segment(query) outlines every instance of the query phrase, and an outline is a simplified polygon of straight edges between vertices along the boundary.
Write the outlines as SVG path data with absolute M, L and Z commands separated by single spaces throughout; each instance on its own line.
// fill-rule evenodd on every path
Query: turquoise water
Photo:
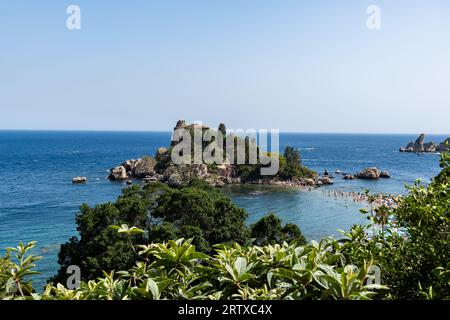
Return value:
M 153 155 L 158 147 L 169 145 L 170 132 L 60 132 L 0 131 L 0 248 L 16 245 L 20 241 L 38 240 L 37 253 L 43 256 L 38 269 L 42 272 L 41 281 L 52 275 L 57 269 L 57 255 L 60 244 L 77 234 L 74 219 L 80 204 L 87 203 L 91 205 L 114 200 L 120 194 L 123 184 L 106 180 L 108 169 L 128 159 L 148 154 Z M 360 191 L 367 188 L 375 192 L 404 193 L 404 185 L 413 183 L 417 177 L 427 181 L 439 172 L 438 156 L 433 154 L 418 156 L 414 154 L 400 154 L 397 149 L 416 137 L 404 135 L 299 134 L 285 134 L 280 135 L 280 147 L 290 145 L 301 149 L 304 164 L 320 172 L 327 168 L 331 173 L 337 169 L 353 173 L 366 167 L 375 166 L 391 172 L 393 179 L 373 181 L 335 179 L 335 185 L 327 187 L 349 191 Z M 260 186 L 225 187 L 224 192 L 232 197 L 234 202 L 248 211 L 250 224 L 269 211 L 276 212 L 284 221 L 297 223 L 308 239 L 316 239 L 337 234 L 336 229 L 347 229 L 351 224 L 365 222 L 359 211 L 363 203 L 355 203 L 350 199 L 328 197 L 320 190 L 310 192 L 293 189 L 268 188 Z M 71 178 L 79 175 L 87 176 L 89 182 L 84 185 L 72 185 Z M 444 140 L 445 136 L 431 136 L 427 139 L 437 142 Z
M 268 212 L 274 212 L 281 216 L 285 222 L 291 222 L 300 226 L 303 233 L 309 239 L 320 239 L 327 236 L 338 236 L 337 229 L 347 229 L 356 223 L 366 223 L 367 221 L 363 215 L 357 212 L 366 204 L 359 202 L 354 202 L 351 198 L 331 197 L 323 194 L 322 189 L 312 191 L 300 190 L 293 188 L 286 188 L 262 186 L 247 186 L 226 186 L 223 191 L 231 197 L 236 204 L 247 209 L 251 214 L 249 218 L 249 223 L 253 223 L 263 216 Z

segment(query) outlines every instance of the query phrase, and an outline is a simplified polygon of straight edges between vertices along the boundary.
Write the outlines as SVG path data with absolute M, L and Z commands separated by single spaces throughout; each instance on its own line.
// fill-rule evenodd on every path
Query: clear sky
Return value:
M 450 133 L 450 0 L 355 0 L 351 1 L 313 0 L 220 0 L 102 1 L 98 0 L 48 1 L 0 0 L 0 129 L 163 130 L 170 130 L 178 119 L 197 120 L 213 125 L 223 122 L 230 128 L 277 128 L 283 131 L 321 132 Z M 76 3 L 81 9 L 81 31 L 71 31 L 66 29 L 67 7 Z M 370 30 L 366 27 L 367 7 L 374 4 L 381 8 L 381 30 Z

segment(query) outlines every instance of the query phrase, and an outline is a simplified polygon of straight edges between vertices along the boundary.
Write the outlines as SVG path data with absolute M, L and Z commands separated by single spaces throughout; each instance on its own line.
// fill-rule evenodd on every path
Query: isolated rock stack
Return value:
M 433 142 L 424 142 L 425 138 L 425 134 L 421 134 L 416 140 L 416 141 L 408 143 L 406 146 L 399 149 L 400 152 L 428 153 L 443 152 L 450 150 L 450 137 L 448 138 L 443 142 L 438 145 L 437 145 Z

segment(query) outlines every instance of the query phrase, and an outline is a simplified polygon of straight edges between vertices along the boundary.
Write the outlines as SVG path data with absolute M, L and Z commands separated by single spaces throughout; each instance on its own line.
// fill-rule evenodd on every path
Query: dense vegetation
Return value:
M 290 180 L 296 178 L 312 178 L 317 174 L 302 164 L 301 158 L 299 150 L 296 149 L 290 146 L 286 146 L 283 156 L 280 156 L 280 167 L 279 174 L 282 179 L 288 179 Z
M 282 180 L 290 180 L 304 178 L 314 178 L 317 174 L 317 173 L 303 165 L 301 160 L 300 151 L 290 146 L 287 146 L 284 151 L 283 155 L 278 155 L 279 159 L 279 169 L 276 177 Z M 249 164 L 236 165 L 236 174 L 240 177 L 242 181 L 249 181 L 269 178 L 275 178 L 272 176 L 263 176 L 260 174 L 260 170 L 263 165 L 259 164 L 255 165 L 247 165 Z M 270 152 L 268 155 L 270 156 Z
M 297 225 L 288 224 L 283 227 L 279 218 L 271 215 L 250 227 L 246 226 L 247 212 L 235 205 L 217 189 L 212 188 L 201 180 L 194 180 L 189 186 L 176 188 L 160 183 L 152 183 L 143 188 L 136 186 L 125 189 L 115 203 L 106 203 L 92 208 L 87 205 L 83 205 L 79 214 L 76 218 L 77 228 L 80 236 L 71 238 L 67 243 L 62 245 L 59 255 L 60 271 L 53 281 L 65 283 L 66 270 L 69 265 L 76 265 L 80 266 L 84 280 L 89 280 L 102 275 L 102 271 L 126 270 L 132 267 L 136 261 L 142 261 L 141 257 L 136 254 L 130 245 L 140 245 L 182 238 L 191 239 L 199 252 L 211 253 L 213 244 L 228 243 L 250 244 L 253 240 L 260 245 L 283 241 L 304 243 L 304 239 Z M 131 238 L 118 232 L 110 226 L 126 224 L 143 230 L 146 232 Z M 271 223 L 262 223 L 269 218 Z
M 68 290 L 60 284 L 53 286 L 49 285 L 42 295 L 30 295 L 28 290 L 22 295 L 19 288 L 29 287 L 30 283 L 23 279 L 17 282 L 20 286 L 1 287 L 0 293 L 3 297 L 16 298 L 26 297 L 40 299 L 303 299 L 367 299 L 376 294 L 374 290 L 385 288 L 376 284 L 366 284 L 372 277 L 369 273 L 371 264 L 366 264 L 358 268 L 344 263 L 339 243 L 330 240 L 301 247 L 286 244 L 261 247 L 233 245 L 223 245 L 217 246 L 212 256 L 198 252 L 190 242 L 181 239 L 161 244 L 153 244 L 137 247 L 143 260 L 130 270 L 106 273 L 102 278 L 82 283 L 78 290 Z M 124 226 L 120 231 L 127 233 L 131 230 Z M 10 267 L 21 269 L 20 265 Z
M 340 240 L 328 239 L 308 244 L 282 243 L 283 239 L 293 237 L 301 242 L 301 234 L 291 230 L 291 225 L 281 226 L 275 216 L 269 215 L 246 231 L 244 224 L 216 226 L 223 231 L 217 232 L 203 230 L 202 225 L 215 210 L 225 208 L 238 223 L 244 213 L 216 193 L 206 205 L 198 198 L 191 199 L 188 193 L 205 191 L 200 185 L 173 190 L 157 186 L 142 190 L 134 188 L 125 191 L 115 204 L 106 204 L 92 209 L 85 206 L 79 218 L 80 239 L 66 245 L 75 248 L 85 241 L 82 247 L 97 253 L 93 256 L 71 256 L 72 250 L 61 255 L 61 263 L 66 259 L 78 260 L 92 267 L 105 263 L 103 253 L 114 263 L 123 262 L 114 260 L 111 247 L 119 243 L 115 249 L 134 263 L 134 267 L 110 270 L 97 279 L 83 282 L 77 290 L 68 290 L 62 284 L 48 285 L 43 294 L 34 294 L 31 279 L 36 258 L 28 253 L 33 244 L 8 249 L 6 256 L 0 258 L 0 298 L 7 299 L 371 299 L 450 299 L 449 227 L 450 223 L 450 156 L 443 153 L 441 161 L 442 172 L 426 187 L 418 183 L 410 189 L 409 194 L 400 200 L 396 210 L 382 207 L 366 211 L 372 223 L 366 226 L 353 226 Z M 142 241 L 151 240 L 152 227 L 160 228 L 158 241 L 167 236 L 179 237 L 183 234 L 180 215 L 172 209 L 182 210 L 193 227 L 199 227 L 190 236 L 193 240 L 173 240 L 144 245 Z M 237 228 L 236 237 L 247 236 L 235 242 L 231 239 L 224 244 L 213 245 L 213 239 L 227 239 L 227 228 Z M 199 231 L 208 244 L 197 250 L 193 243 L 198 240 Z M 188 206 L 169 202 L 187 198 Z M 205 216 L 189 216 L 200 207 Z M 161 206 L 156 199 L 169 199 L 167 203 Z M 256 235 L 253 246 L 246 242 Z M 129 227 L 124 221 L 144 228 Z M 172 199 L 171 192 L 182 192 Z M 91 238 L 83 241 L 83 232 Z M 140 210 L 150 215 L 139 215 Z M 208 227 L 215 228 L 216 222 Z

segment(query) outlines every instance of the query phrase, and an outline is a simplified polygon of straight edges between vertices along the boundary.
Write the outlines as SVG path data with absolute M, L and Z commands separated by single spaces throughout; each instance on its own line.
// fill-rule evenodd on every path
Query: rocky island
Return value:
M 284 186 L 318 187 L 333 184 L 333 178 L 326 169 L 322 176 L 311 170 L 302 164 L 299 151 L 289 146 L 284 150 L 284 154 L 279 156 L 279 170 L 276 175 L 264 176 L 259 173 L 262 164 L 232 164 L 226 156 L 222 164 L 192 164 L 182 165 L 174 164 L 171 159 L 172 148 L 177 145 L 178 141 L 172 141 L 169 147 L 160 147 L 154 157 L 147 156 L 137 159 L 126 160 L 120 165 L 110 169 L 109 179 L 113 181 L 128 181 L 132 179 L 139 179 L 146 183 L 157 182 L 162 182 L 174 187 L 186 185 L 197 178 L 207 182 L 212 186 L 218 187 L 228 184 L 262 184 Z M 367 168 L 355 174 L 340 173 L 339 169 L 335 172 L 342 174 L 344 179 L 348 180 L 357 179 L 369 179 L 390 178 L 389 172 L 381 171 L 376 168 Z M 191 131 L 199 128 L 204 131 L 210 127 L 193 124 L 188 124 L 183 120 L 179 120 L 173 130 L 182 128 Z M 242 138 L 226 133 L 226 128 L 224 124 L 220 124 L 217 130 L 221 131 L 226 139 L 234 139 L 236 144 L 238 139 L 244 139 L 246 147 L 251 143 L 248 137 Z
M 450 137 L 445 140 L 439 144 L 435 144 L 434 142 L 424 142 L 425 138 L 425 134 L 422 133 L 415 141 L 412 141 L 405 146 L 399 149 L 400 152 L 404 152 L 425 153 L 430 153 L 445 152 L 450 151 Z
M 162 147 L 158 149 L 154 157 L 147 156 L 139 159 L 126 160 L 121 165 L 110 169 L 109 180 L 121 181 L 132 179 L 140 179 L 146 182 L 162 182 L 174 186 L 182 186 L 195 179 L 201 179 L 213 186 L 222 186 L 226 184 L 261 184 L 295 186 L 319 186 L 333 183 L 329 176 L 321 176 L 301 164 L 299 151 L 291 147 L 287 147 L 283 155 L 279 155 L 279 171 L 276 175 L 265 176 L 258 173 L 263 164 L 232 164 L 226 156 L 222 164 L 190 164 L 184 165 L 174 164 L 171 159 L 172 148 L 177 145 L 178 141 L 172 141 L 169 148 Z M 231 134 L 227 135 L 225 125 L 221 123 L 217 130 L 221 131 L 226 139 L 234 139 L 236 144 L 239 139 L 244 139 L 246 148 L 251 143 L 250 139 L 235 136 Z M 183 120 L 179 120 L 173 130 L 182 128 L 191 131 L 199 127 L 195 124 L 188 124 Z M 210 128 L 205 126 L 200 126 L 200 129 L 205 130 Z M 258 148 L 258 154 L 262 153 Z

